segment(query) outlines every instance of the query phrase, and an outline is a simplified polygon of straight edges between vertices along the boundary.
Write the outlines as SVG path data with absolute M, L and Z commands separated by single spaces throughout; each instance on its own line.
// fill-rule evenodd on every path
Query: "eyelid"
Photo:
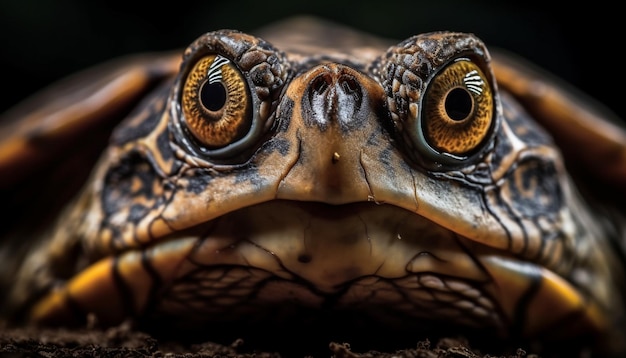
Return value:
M 387 107 L 389 111 L 390 124 L 389 128 L 396 140 L 395 141 L 411 165 L 429 171 L 442 171 L 469 166 L 477 163 L 494 147 L 493 141 L 500 126 L 502 111 L 492 71 L 489 66 L 490 58 L 487 50 L 482 41 L 472 34 L 442 31 L 416 35 L 393 46 L 375 62 L 374 73 L 380 74 L 380 79 L 387 96 Z M 490 128 L 483 141 L 476 150 L 456 154 L 438 150 L 429 145 L 421 130 L 422 111 L 424 98 L 431 82 L 443 69 L 458 60 L 469 61 L 476 64 L 483 72 L 486 82 L 492 87 L 493 105 L 493 119 Z
M 291 65 L 281 52 L 277 51 L 272 45 L 254 36 L 232 30 L 222 30 L 208 33 L 195 40 L 185 51 L 181 70 L 170 95 L 170 109 L 171 119 L 169 127 L 177 144 L 190 156 L 216 163 L 233 164 L 245 162 L 253 152 L 255 147 L 260 145 L 259 140 L 261 136 L 272 128 L 273 114 L 283 88 L 291 72 Z M 230 61 L 230 66 L 237 68 L 245 80 L 249 93 L 251 124 L 248 132 L 240 138 L 224 146 L 209 146 L 197 143 L 187 131 L 183 118 L 183 108 L 180 103 L 185 79 L 197 61 L 206 55 L 218 55 Z

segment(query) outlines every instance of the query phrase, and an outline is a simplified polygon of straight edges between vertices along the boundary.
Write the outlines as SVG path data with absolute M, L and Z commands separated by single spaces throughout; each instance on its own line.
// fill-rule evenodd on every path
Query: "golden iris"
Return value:
M 455 155 L 467 155 L 477 148 L 487 135 L 491 126 L 494 108 L 492 91 L 489 81 L 478 66 L 469 60 L 463 59 L 451 64 L 433 78 L 427 92 L 423 103 L 422 124 L 424 135 L 430 146 L 441 152 L 445 152 Z
M 204 57 L 197 61 L 185 79 L 181 101 L 185 122 L 189 131 L 199 143 L 209 148 L 220 148 L 235 142 L 245 136 L 251 127 L 251 103 L 247 83 L 243 75 L 231 61 L 221 56 L 212 54 Z

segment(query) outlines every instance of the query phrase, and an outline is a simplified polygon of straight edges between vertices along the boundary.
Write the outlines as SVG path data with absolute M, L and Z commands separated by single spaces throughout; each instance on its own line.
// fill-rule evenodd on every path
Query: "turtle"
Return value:
M 1 233 L 2 290 L 7 293 L 0 301 L 3 320 L 15 325 L 78 326 L 95 319 L 101 326 L 111 326 L 132 318 L 141 328 L 166 334 L 208 332 L 219 334 L 247 327 L 256 335 L 290 334 L 301 339 L 304 325 L 322 333 L 356 332 L 373 344 L 442 331 L 552 347 L 620 355 L 625 352 L 626 132 L 619 118 L 587 95 L 510 53 L 489 47 L 474 33 L 436 31 L 413 35 L 402 41 L 381 38 L 314 18 L 300 17 L 260 29 L 252 34 L 230 29 L 214 30 L 201 35 L 183 50 L 126 57 L 89 69 L 43 91 L 3 114 L 0 135 L 0 189 L 9 212 Z

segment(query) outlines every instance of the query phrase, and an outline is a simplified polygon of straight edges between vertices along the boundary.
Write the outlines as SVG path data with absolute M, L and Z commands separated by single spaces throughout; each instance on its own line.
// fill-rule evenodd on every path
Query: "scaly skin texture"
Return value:
M 56 225 L 23 262 L 9 293 L 6 312 L 18 312 L 17 319 L 46 324 L 82 323 L 92 313 L 103 323 L 115 325 L 130 315 L 142 322 L 168 322 L 177 328 L 196 329 L 219 323 L 277 320 L 289 324 L 295 311 L 308 319 L 322 312 L 358 315 L 396 330 L 425 331 L 433 324 L 477 330 L 505 338 L 537 339 L 548 342 L 574 338 L 592 346 L 616 333 L 614 319 L 623 313 L 622 278 L 606 227 L 599 224 L 565 170 L 561 154 L 550 137 L 507 92 L 499 89 L 490 66 L 491 58 L 481 40 L 469 34 L 442 32 L 417 35 L 390 47 L 366 47 L 342 53 L 328 45 L 281 47 L 281 42 L 223 29 L 203 35 L 186 49 L 178 77 L 163 84 L 117 128 L 85 187 L 62 214 Z M 208 147 L 211 138 L 201 138 L 186 125 L 192 121 L 181 98 L 186 80 L 221 73 L 219 65 L 240 73 L 244 85 L 252 110 L 236 109 L 250 118 L 245 134 L 226 146 Z M 442 137 L 446 145 L 438 148 L 423 128 L 455 128 Z M 188 75 L 200 59 L 218 54 L 202 67 L 207 73 Z M 460 71 L 441 72 L 461 60 Z M 451 106 L 464 117 L 451 119 Z M 436 105 L 432 111 L 425 110 L 427 99 Z M 458 153 L 444 153 L 447 148 L 464 148 Z M 428 126 L 439 114 L 440 124 Z M 435 82 L 444 90 L 433 91 Z

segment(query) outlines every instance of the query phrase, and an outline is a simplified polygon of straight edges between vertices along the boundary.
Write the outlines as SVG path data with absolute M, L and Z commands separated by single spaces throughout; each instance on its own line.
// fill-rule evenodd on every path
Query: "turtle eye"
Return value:
M 427 144 L 437 152 L 458 157 L 466 157 L 477 150 L 489 132 L 493 118 L 494 107 L 492 91 L 488 79 L 477 65 L 467 59 L 462 58 L 450 64 L 433 77 L 426 91 L 422 104 L 420 129 Z
M 219 55 L 212 54 L 200 58 L 192 68 L 184 81 L 181 102 L 185 122 L 189 131 L 200 144 L 210 149 L 222 148 L 237 141 L 242 138 L 250 131 L 252 124 L 251 100 L 247 82 L 237 66 L 226 58 Z

